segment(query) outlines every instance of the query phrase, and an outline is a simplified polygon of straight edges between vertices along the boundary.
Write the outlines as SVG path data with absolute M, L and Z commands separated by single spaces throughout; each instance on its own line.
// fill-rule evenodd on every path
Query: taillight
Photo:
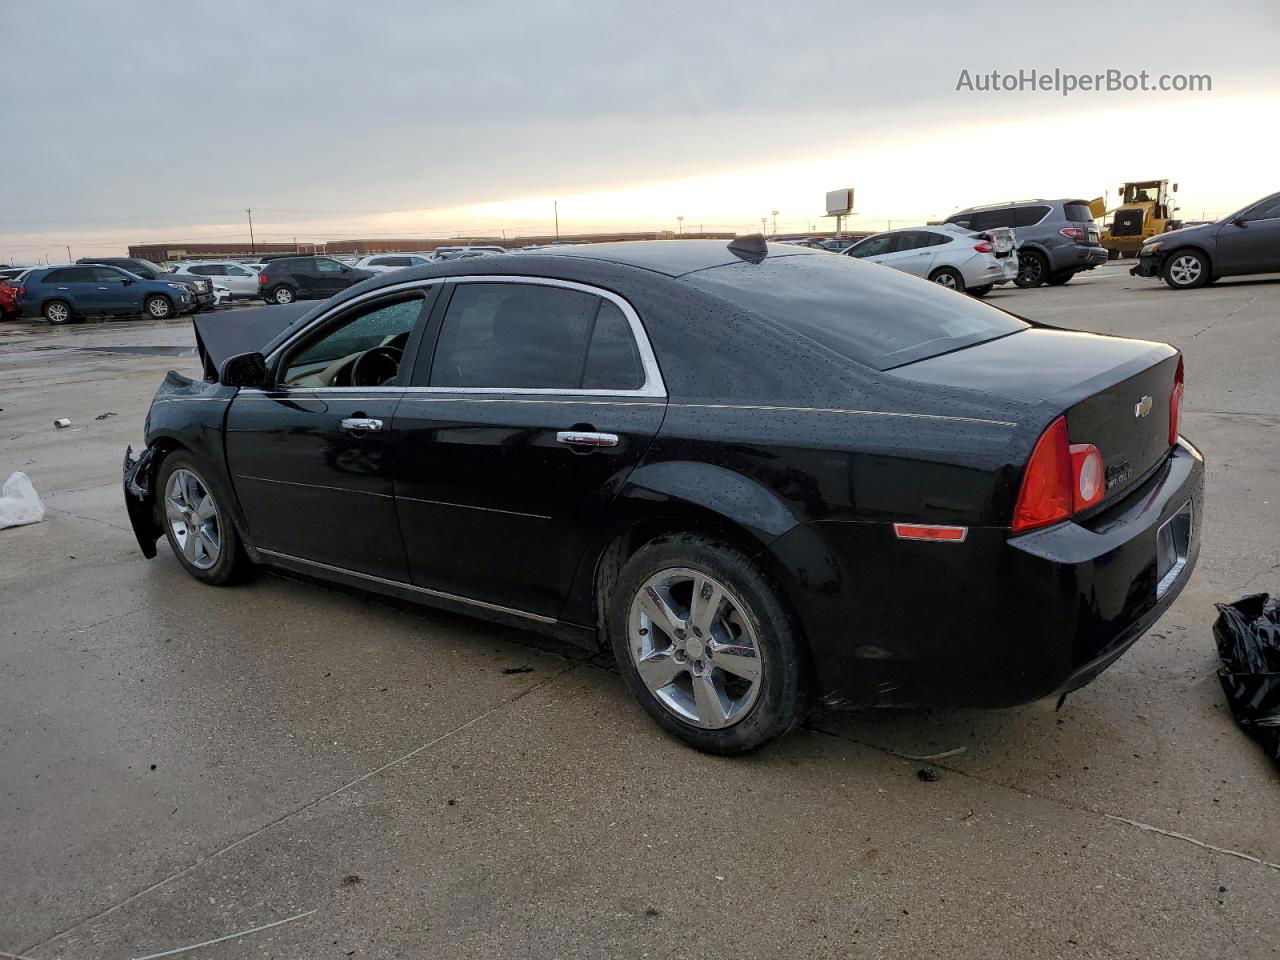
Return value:
M 1171 446 L 1178 442 L 1180 427 L 1180 420 L 1183 398 L 1185 390 L 1184 383 L 1184 366 L 1182 357 L 1179 358 L 1175 374 L 1174 383 L 1170 397 L 1170 410 L 1168 439 Z
M 1012 528 L 1015 533 L 1054 523 L 1069 517 L 1072 511 L 1072 473 L 1065 417 L 1059 417 L 1041 435 L 1028 461 L 1013 518 Z
M 1046 429 L 1037 442 L 1028 461 L 1012 522 L 1012 531 L 1018 533 L 1059 522 L 1100 502 L 1105 494 L 1105 470 L 1101 454 L 1094 445 L 1085 443 L 1069 444 L 1065 417 L 1060 416 Z
M 976 244 L 975 243 L 974 250 L 980 253 L 990 253 L 994 250 L 992 244 L 984 241 Z
M 1078 241 L 1084 240 L 1086 236 L 1086 231 L 1080 227 L 1064 227 L 1059 231 L 1062 236 Z
M 263 273 L 259 274 L 258 278 L 260 286 L 264 286 L 268 283 L 267 276 Z
M 1105 488 L 1105 479 L 1103 461 L 1097 448 L 1091 444 L 1074 444 L 1069 447 L 1072 471 L 1072 485 L 1073 513 L 1083 510 L 1102 500 Z

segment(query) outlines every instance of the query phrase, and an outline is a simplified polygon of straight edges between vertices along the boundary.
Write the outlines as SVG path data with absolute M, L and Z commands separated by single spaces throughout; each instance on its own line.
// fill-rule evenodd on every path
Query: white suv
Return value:
M 386 273 L 409 267 L 425 265 L 432 261 L 426 256 L 415 254 L 382 254 L 362 257 L 354 263 L 354 268 L 376 273 Z

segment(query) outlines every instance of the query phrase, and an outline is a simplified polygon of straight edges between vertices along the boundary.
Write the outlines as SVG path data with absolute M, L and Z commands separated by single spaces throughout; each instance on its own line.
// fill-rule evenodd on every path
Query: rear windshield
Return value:
M 796 255 L 766 258 L 761 264 L 744 262 L 686 274 L 683 281 L 844 357 L 881 371 L 1027 329 L 1028 324 L 976 300 L 889 268 L 835 255 Z
M 1064 205 L 1065 216 L 1068 221 L 1077 222 L 1089 222 L 1094 219 L 1088 205 L 1079 203 L 1069 203 Z

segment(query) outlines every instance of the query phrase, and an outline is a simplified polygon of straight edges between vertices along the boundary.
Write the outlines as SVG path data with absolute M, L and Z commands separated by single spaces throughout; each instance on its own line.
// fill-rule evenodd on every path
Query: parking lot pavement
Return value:
M 208 589 L 187 578 L 164 545 L 155 561 L 141 559 L 120 502 L 123 445 L 139 442 L 148 400 L 167 368 L 195 369 L 190 321 L 102 323 L 52 330 L 36 324 L 0 324 L 0 474 L 24 469 L 49 507 L 45 522 L 0 533 L 0 953 L 49 958 L 142 957 L 288 920 L 190 953 L 190 957 L 640 957 L 768 956 L 1275 957 L 1280 919 L 1280 833 L 1274 826 L 1278 771 L 1232 724 L 1214 674 L 1212 603 L 1280 586 L 1280 389 L 1280 279 L 1250 279 L 1185 293 L 1131 277 L 1122 261 L 1052 289 L 993 291 L 991 303 L 1049 324 L 1171 341 L 1186 351 L 1186 434 L 1206 452 L 1208 482 L 1200 566 L 1172 610 L 1120 662 L 1056 711 L 1043 703 L 1005 712 L 925 711 L 817 715 L 806 728 L 746 759 L 699 756 L 659 734 L 606 666 L 517 631 L 268 575 L 240 588 Z M 942 775 L 933 783 L 916 776 L 926 763 Z

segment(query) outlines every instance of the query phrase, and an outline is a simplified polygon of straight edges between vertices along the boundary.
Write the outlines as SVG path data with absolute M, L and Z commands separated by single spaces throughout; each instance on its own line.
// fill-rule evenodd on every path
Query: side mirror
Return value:
M 122 279 L 122 285 L 127 286 L 132 285 L 135 281 L 131 278 L 126 277 Z
M 1247 228 L 1247 220 L 1240 216 L 1232 218 L 1231 223 L 1238 228 Z
M 218 381 L 224 386 L 261 388 L 266 385 L 268 374 L 265 359 L 261 353 L 253 352 L 231 356 L 223 362 L 219 371 Z

